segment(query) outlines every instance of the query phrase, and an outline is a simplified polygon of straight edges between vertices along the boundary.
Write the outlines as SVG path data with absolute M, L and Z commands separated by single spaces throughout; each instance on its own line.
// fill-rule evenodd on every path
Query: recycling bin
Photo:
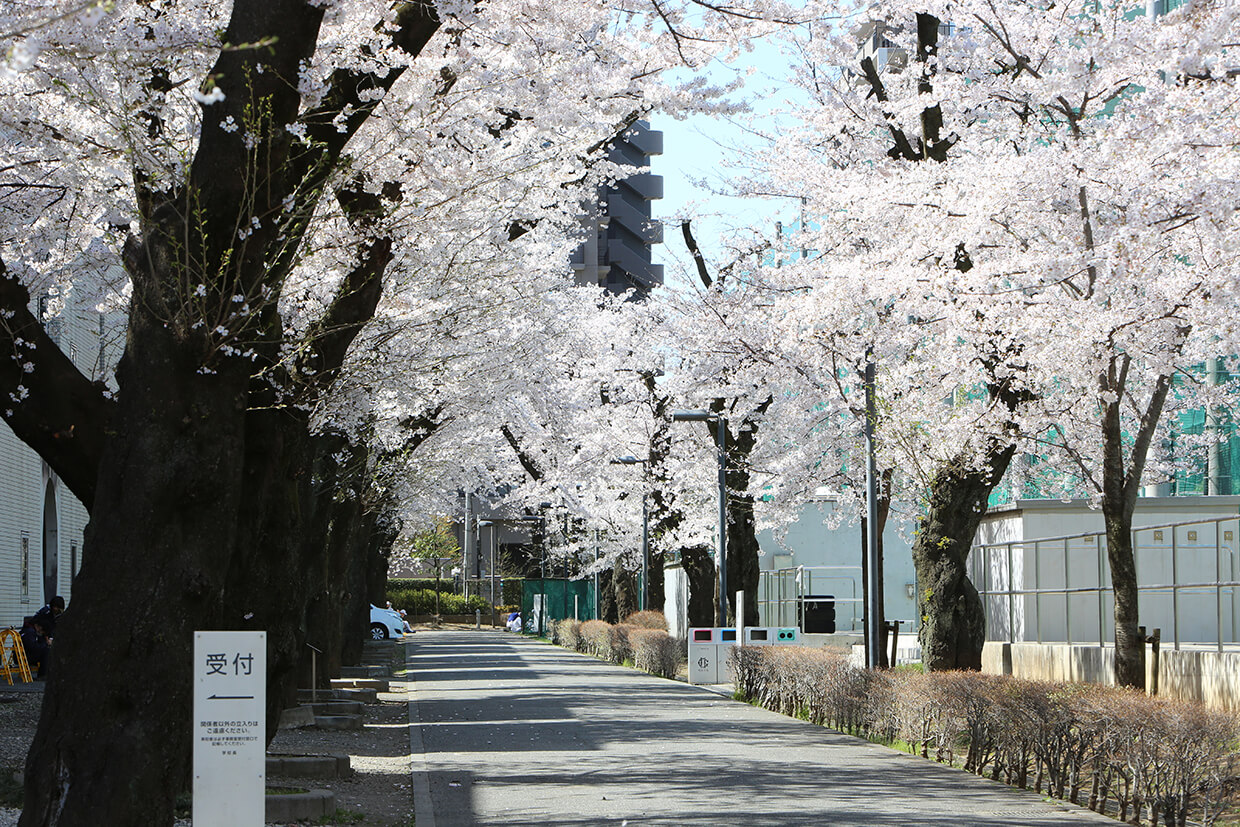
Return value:
M 768 627 L 746 627 L 744 631 L 744 646 L 770 646 L 775 644 L 776 640 L 776 630 Z
M 727 683 L 734 681 L 734 670 L 730 663 L 731 650 L 738 645 L 738 629 L 729 627 L 717 627 L 713 630 L 716 634 L 717 668 L 717 675 L 715 683 Z
M 800 645 L 800 630 L 794 627 L 789 628 L 780 628 L 773 630 L 774 645 Z
M 716 630 L 712 628 L 689 628 L 688 653 L 689 683 L 697 685 L 708 684 L 715 684 L 719 682 L 718 651 Z

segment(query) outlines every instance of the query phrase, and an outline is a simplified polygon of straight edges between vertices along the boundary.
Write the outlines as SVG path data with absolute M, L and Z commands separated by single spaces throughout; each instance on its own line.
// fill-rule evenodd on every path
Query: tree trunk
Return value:
M 638 597 L 639 588 L 638 573 L 624 568 L 619 564 L 613 571 L 614 593 L 618 619 L 622 621 L 639 610 Z
M 598 580 L 599 619 L 613 624 L 618 622 L 618 611 L 612 570 L 606 570 L 599 573 Z
M 757 599 L 759 576 L 759 546 L 756 536 L 756 527 L 753 509 L 754 505 L 753 496 L 747 493 L 742 495 L 730 495 L 728 513 L 727 573 L 728 601 L 734 619 L 736 611 L 735 599 L 737 591 L 744 591 L 744 626 L 759 626 L 759 613 Z M 747 491 L 749 483 L 749 473 L 740 471 L 728 472 L 728 486 L 730 491 Z
M 713 559 L 712 551 L 709 547 L 697 546 L 681 549 L 680 557 L 688 582 L 687 618 L 689 627 L 714 627 L 716 622 L 717 571 Z
M 199 353 L 172 335 L 161 322 L 135 311 L 125 360 L 118 371 L 123 390 L 114 424 L 116 434 L 105 451 L 73 607 L 59 630 L 38 732 L 27 759 L 24 825 L 171 824 L 173 801 L 189 780 L 193 631 L 253 628 L 239 607 L 225 601 L 225 586 L 233 566 L 245 562 L 238 550 L 238 519 L 247 487 L 244 460 L 248 366 L 224 366 L 214 375 L 198 374 Z M 98 653 L 107 653 L 101 669 Z
M 661 550 L 656 551 L 652 546 L 649 551 L 646 587 L 646 605 L 647 609 L 660 612 L 664 611 L 666 599 L 665 593 L 664 554 Z
M 918 580 L 918 605 L 921 616 L 920 639 L 925 667 L 932 671 L 956 669 L 980 670 L 982 649 L 985 641 L 985 619 L 979 593 L 968 579 L 966 568 L 968 553 L 994 487 L 1001 479 L 1015 451 L 1014 445 L 990 441 L 980 467 L 975 467 L 969 454 L 959 455 L 941 469 L 931 485 L 928 512 L 920 523 L 912 554 Z

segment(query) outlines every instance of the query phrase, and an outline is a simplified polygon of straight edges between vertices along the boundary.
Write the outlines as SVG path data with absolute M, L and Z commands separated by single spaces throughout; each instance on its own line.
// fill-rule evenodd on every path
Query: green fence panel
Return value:
M 523 580 L 521 607 L 522 617 L 527 633 L 544 634 L 555 621 L 575 617 L 582 620 L 595 618 L 595 599 L 593 582 L 589 580 L 567 580 L 558 578 L 532 579 Z M 535 608 L 540 604 L 546 608 L 541 615 Z

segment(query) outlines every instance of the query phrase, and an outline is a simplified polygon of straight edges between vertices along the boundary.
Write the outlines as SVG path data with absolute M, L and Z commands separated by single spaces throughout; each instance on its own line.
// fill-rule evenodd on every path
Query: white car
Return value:
M 393 609 L 381 608 L 371 604 L 370 609 L 370 636 L 372 640 L 380 640 L 403 637 L 404 622 L 400 615 Z

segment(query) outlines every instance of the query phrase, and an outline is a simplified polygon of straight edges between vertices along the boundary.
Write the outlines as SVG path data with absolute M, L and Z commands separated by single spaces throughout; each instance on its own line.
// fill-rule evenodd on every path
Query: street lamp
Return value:
M 726 626 L 727 600 L 726 556 L 726 529 L 727 523 L 726 500 L 726 465 L 725 438 L 728 420 L 722 414 L 704 410 L 673 411 L 672 422 L 716 422 L 717 461 L 718 465 L 718 548 L 717 555 L 719 587 L 718 626 Z
M 490 588 L 490 596 L 492 604 L 492 629 L 496 624 L 496 596 L 495 592 L 496 586 L 496 571 L 495 567 L 496 561 L 496 526 L 493 521 L 480 519 L 476 522 L 480 533 L 483 527 L 491 527 L 491 533 Z
M 647 607 L 647 598 L 649 574 L 649 537 L 648 514 L 648 494 L 643 484 L 642 501 L 642 554 L 641 587 L 639 594 L 639 609 L 644 611 Z M 612 464 L 631 465 L 650 464 L 650 459 L 640 459 L 629 455 L 612 460 Z

